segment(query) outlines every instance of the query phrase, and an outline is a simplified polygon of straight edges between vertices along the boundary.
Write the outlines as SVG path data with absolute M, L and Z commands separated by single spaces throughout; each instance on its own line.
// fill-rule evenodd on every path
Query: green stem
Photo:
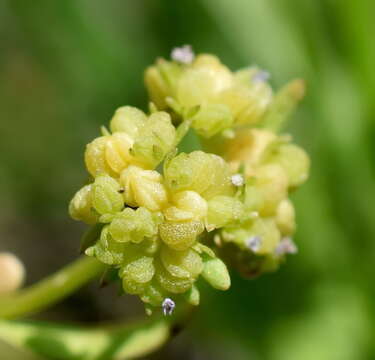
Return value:
M 0 318 L 5 319 L 11 319 L 31 314 L 41 310 L 53 304 L 67 296 L 86 283 L 99 275 L 104 271 L 104 265 L 95 259 L 87 257 L 83 257 L 78 259 L 61 270 L 32 286 L 8 296 L 0 298 Z
M 17 321 L 0 320 L 0 340 L 19 348 L 25 349 L 48 358 L 55 358 L 58 350 L 59 359 L 64 360 L 76 359 L 87 360 L 126 359 L 132 359 L 146 356 L 158 349 L 185 327 L 191 316 L 193 308 L 189 306 L 181 308 L 172 317 L 157 316 L 130 324 L 106 325 L 93 327 L 73 326 L 48 323 Z

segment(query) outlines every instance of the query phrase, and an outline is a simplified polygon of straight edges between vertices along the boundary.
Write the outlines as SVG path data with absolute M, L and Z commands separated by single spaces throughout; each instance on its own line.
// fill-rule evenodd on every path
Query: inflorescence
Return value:
M 214 56 L 204 54 L 195 56 L 190 46 L 173 49 L 170 61 L 159 59 L 145 71 L 145 82 L 151 99 L 150 114 L 129 106 L 119 107 L 110 121 L 109 130 L 102 128 L 102 135 L 87 145 L 85 156 L 86 166 L 92 180 L 75 194 L 69 208 L 72 218 L 98 226 L 100 230 L 98 238 L 84 253 L 118 270 L 124 292 L 139 296 L 150 313 L 154 307 L 161 307 L 165 315 L 170 315 L 178 302 L 183 300 L 198 306 L 200 298 L 197 282 L 201 277 L 216 289 L 226 290 L 231 286 L 227 266 L 237 268 L 244 276 L 251 277 L 276 269 L 288 254 L 296 254 L 297 248 L 292 239 L 295 229 L 295 214 L 293 205 L 288 196 L 308 178 L 309 158 L 301 148 L 292 143 L 290 135 L 280 135 L 279 130 L 303 96 L 304 88 L 303 80 L 294 80 L 275 93 L 268 82 L 269 74 L 255 66 L 232 72 Z M 191 128 L 201 141 L 202 149 L 188 153 L 178 152 L 178 144 Z

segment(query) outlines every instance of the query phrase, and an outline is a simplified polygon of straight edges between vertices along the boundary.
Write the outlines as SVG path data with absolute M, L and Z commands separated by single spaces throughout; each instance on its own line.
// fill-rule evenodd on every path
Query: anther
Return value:
M 246 240 L 246 246 L 251 250 L 254 252 L 258 252 L 260 250 L 262 243 L 262 238 L 259 236 L 252 236 Z
M 298 251 L 298 249 L 296 245 L 290 237 L 283 237 L 280 242 L 277 246 L 275 250 L 275 254 L 279 256 L 281 256 L 287 254 L 296 254 Z
M 192 49 L 191 45 L 185 45 L 183 46 L 174 48 L 171 53 L 171 59 L 174 61 L 184 64 L 190 64 L 194 61 L 195 55 Z
M 236 174 L 231 177 L 231 181 L 233 185 L 239 187 L 244 185 L 244 179 L 242 175 L 240 174 Z
M 259 82 L 266 82 L 270 77 L 270 76 L 269 72 L 263 70 L 259 70 L 259 71 L 255 73 L 252 77 L 252 82 L 256 83 Z
M 170 315 L 172 315 L 173 312 L 175 307 L 175 304 L 173 300 L 169 298 L 165 298 L 162 304 L 163 313 L 165 316 Z

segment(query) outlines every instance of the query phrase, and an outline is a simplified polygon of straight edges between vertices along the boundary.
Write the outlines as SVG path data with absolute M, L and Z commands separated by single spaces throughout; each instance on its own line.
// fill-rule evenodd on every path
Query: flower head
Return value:
M 117 109 L 110 122 L 110 132 L 104 128 L 100 136 L 87 145 L 84 159 L 92 181 L 77 192 L 70 203 L 69 212 L 74 219 L 98 225 L 100 233 L 97 240 L 86 249 L 85 253 L 116 269 L 124 291 L 138 296 L 148 307 L 148 313 L 154 307 L 159 307 L 165 315 L 171 315 L 178 301 L 187 301 L 193 305 L 199 305 L 200 297 L 197 281 L 202 278 L 217 290 L 227 290 L 231 283 L 227 265 L 237 268 L 243 275 L 252 277 L 276 269 L 286 256 L 296 252 L 297 248 L 291 239 L 295 231 L 295 210 L 288 194 L 298 188 L 308 177 L 309 158 L 301 148 L 291 142 L 290 136 L 280 135 L 276 131 L 291 113 L 302 96 L 304 87 L 300 80 L 293 81 L 275 93 L 268 82 L 269 74 L 256 66 L 232 72 L 213 55 L 202 54 L 196 56 L 189 45 L 171 50 L 171 61 L 160 59 L 145 72 L 145 80 L 152 102 L 149 115 L 134 107 L 126 106 Z M 188 131 L 189 127 L 193 128 L 207 151 L 177 152 L 178 143 Z

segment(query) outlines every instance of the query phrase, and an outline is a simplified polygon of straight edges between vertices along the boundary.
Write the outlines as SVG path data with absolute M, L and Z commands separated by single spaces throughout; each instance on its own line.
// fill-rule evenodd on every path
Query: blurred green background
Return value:
M 288 127 L 296 142 L 307 149 L 312 159 L 311 179 L 293 197 L 296 204 L 299 225 L 296 240 L 300 254 L 289 259 L 279 272 L 246 282 L 233 274 L 233 287 L 225 295 L 209 290 L 189 329 L 165 348 L 147 359 L 218 360 L 225 359 L 284 360 L 375 360 L 375 288 L 374 284 L 375 242 L 375 218 L 373 206 L 375 199 L 375 2 L 371 0 L 119 0 L 0 0 L 0 250 L 15 251 L 22 259 L 28 268 L 28 283 L 32 283 L 76 257 L 82 226 L 68 219 L 67 203 L 86 178 L 83 162 L 84 145 L 98 133 L 98 127 L 109 120 L 115 108 L 127 104 L 146 108 L 147 97 L 143 82 L 143 70 L 158 56 L 168 57 L 172 47 L 191 43 L 196 51 L 215 53 L 234 70 L 255 63 L 271 72 L 273 85 L 278 87 L 295 76 L 307 79 L 308 95 Z M 99 290 L 94 283 L 39 317 L 57 321 L 89 323 L 142 314 L 142 306 L 132 297 L 116 298 L 116 289 Z

